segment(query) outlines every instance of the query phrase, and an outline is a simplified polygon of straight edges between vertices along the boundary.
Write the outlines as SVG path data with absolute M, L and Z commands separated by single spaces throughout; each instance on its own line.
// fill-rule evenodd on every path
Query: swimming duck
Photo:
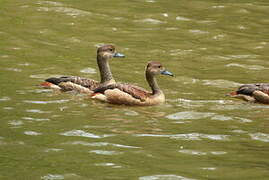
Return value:
M 97 62 L 99 69 L 101 78 L 100 82 L 90 79 L 74 76 L 65 76 L 57 78 L 58 77 L 54 77 L 46 79 L 44 83 L 40 85 L 47 88 L 58 89 L 63 91 L 67 91 L 74 90 L 81 93 L 90 93 L 95 89 L 101 85 L 107 85 L 115 83 L 115 80 L 113 79 L 108 60 L 114 57 L 116 58 L 120 58 L 125 57 L 123 54 L 116 52 L 115 47 L 112 45 L 103 45 L 97 49 Z
M 159 87 L 155 76 L 160 74 L 165 75 L 173 76 L 173 74 L 165 69 L 161 64 L 161 63 L 156 61 L 152 61 L 148 63 L 148 64 L 145 71 L 145 76 L 148 83 L 152 91 L 151 92 L 144 89 L 140 87 L 130 84 L 117 83 L 108 85 L 106 86 L 101 86 L 98 88 L 94 90 L 94 95 L 93 93 L 92 98 L 107 102 L 113 104 L 137 105 L 145 106 L 148 105 L 156 105 L 164 102 L 165 100 L 165 96 L 161 89 Z
M 257 83 L 255 84 L 245 84 L 239 87 L 238 90 L 234 91 L 229 94 L 229 96 L 236 98 L 237 98 L 250 102 L 258 103 L 269 104 L 269 83 Z

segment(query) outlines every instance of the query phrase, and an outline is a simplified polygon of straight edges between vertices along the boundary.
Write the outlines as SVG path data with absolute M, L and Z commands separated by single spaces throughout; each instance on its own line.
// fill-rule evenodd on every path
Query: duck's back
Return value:
M 154 95 L 150 92 L 140 87 L 131 84 L 127 84 L 117 83 L 118 84 L 113 84 L 95 89 L 94 92 L 97 95 L 92 97 L 102 101 L 106 101 L 113 104 L 137 105 L 139 106 L 156 105 L 164 102 L 165 101 L 165 97 L 163 93 L 161 92 L 158 94 Z M 101 92 L 104 96 L 98 96 Z
M 152 94 L 148 91 L 142 88 L 131 84 L 123 83 L 116 83 L 114 84 L 107 85 L 105 86 L 101 86 L 94 90 L 94 93 L 100 93 L 104 94 L 107 90 L 113 90 L 117 89 L 122 92 L 128 94 L 134 98 L 139 100 L 143 101 Z
M 82 86 L 91 90 L 93 90 L 97 88 L 100 84 L 100 83 L 94 80 L 80 77 L 76 76 L 64 76 L 62 77 L 56 78 L 54 77 L 46 79 L 45 81 L 51 83 L 55 85 L 58 85 L 65 82 L 70 82 L 75 84 L 78 85 Z M 61 87 L 64 91 L 64 86 L 62 86 Z
M 264 93 L 269 95 L 269 83 L 257 83 L 253 84 L 245 84 L 239 87 L 237 91 L 236 90 L 237 94 L 242 94 L 251 96 L 252 95 L 254 91 L 260 91 L 264 92 Z

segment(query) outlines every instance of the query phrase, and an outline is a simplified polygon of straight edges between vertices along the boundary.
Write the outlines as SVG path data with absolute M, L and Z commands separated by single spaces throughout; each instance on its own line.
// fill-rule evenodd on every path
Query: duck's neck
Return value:
M 108 61 L 110 60 L 107 58 L 105 58 L 99 55 L 97 55 L 97 63 L 99 68 L 101 79 L 101 83 L 107 83 L 111 81 L 111 82 L 114 81 L 109 65 Z
M 146 73 L 146 79 L 148 83 L 151 88 L 152 92 L 153 95 L 157 95 L 162 93 L 161 89 L 160 89 L 156 79 L 155 76 L 147 72 Z

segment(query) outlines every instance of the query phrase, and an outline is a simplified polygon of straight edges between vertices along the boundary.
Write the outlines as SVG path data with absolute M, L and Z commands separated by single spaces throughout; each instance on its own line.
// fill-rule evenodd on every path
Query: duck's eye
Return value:
M 114 49 L 110 49 L 108 50 L 112 52 L 113 50 Z
M 161 68 L 163 66 L 158 66 L 158 68 Z

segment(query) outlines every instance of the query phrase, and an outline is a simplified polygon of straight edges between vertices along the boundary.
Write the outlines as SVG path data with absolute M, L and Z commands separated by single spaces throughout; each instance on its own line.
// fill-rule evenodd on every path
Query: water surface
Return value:
M 225 94 L 244 83 L 259 82 L 268 82 L 269 31 L 269 3 L 264 0 L 253 1 L 175 0 L 162 1 L 158 0 L 108 1 L 104 0 L 92 1 L 78 1 L 70 0 L 52 1 L 15 0 L 0 2 L 0 82 L 1 86 L 0 101 L 1 126 L 0 131 L 0 179 L 43 179 L 47 180 L 68 179 L 132 179 L 147 180 L 164 179 L 168 180 L 217 179 L 269 179 L 268 163 L 269 138 L 268 121 L 269 106 L 250 104 L 225 97 Z M 97 46 L 106 43 L 114 43 L 118 50 L 126 55 L 127 59 L 115 59 L 110 62 L 115 79 L 122 82 L 130 82 L 148 88 L 144 78 L 144 67 L 149 60 L 158 60 L 169 70 L 175 74 L 175 78 L 159 77 L 159 83 L 166 95 L 167 100 L 165 104 L 152 107 L 135 107 L 108 105 L 91 100 L 86 96 L 70 93 L 60 94 L 41 88 L 37 85 L 46 77 L 64 75 L 75 75 L 98 79 L 98 72 L 95 59 Z

